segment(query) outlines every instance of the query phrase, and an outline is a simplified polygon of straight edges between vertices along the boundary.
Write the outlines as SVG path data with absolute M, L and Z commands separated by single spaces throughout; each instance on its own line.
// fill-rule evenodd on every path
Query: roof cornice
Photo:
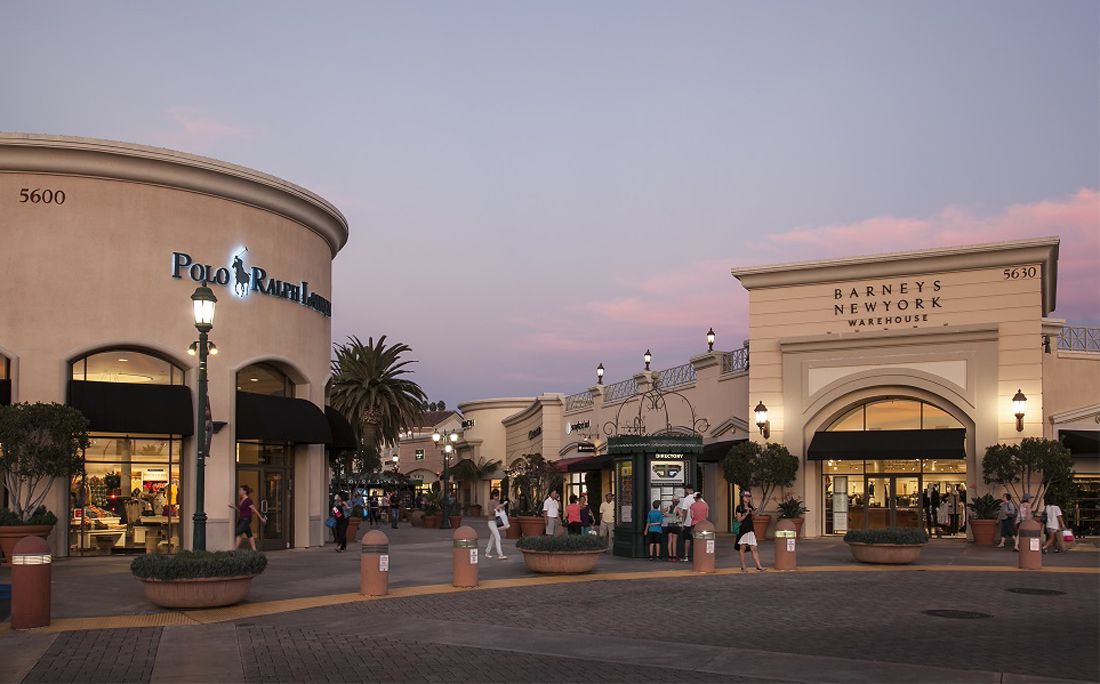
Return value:
M 79 137 L 0 132 L 0 173 L 23 173 L 77 176 L 148 184 L 204 194 L 244 204 L 277 214 L 300 224 L 325 240 L 334 258 L 348 240 L 348 221 L 335 206 L 315 193 L 282 179 L 245 167 L 209 158 L 167 149 L 122 142 Z

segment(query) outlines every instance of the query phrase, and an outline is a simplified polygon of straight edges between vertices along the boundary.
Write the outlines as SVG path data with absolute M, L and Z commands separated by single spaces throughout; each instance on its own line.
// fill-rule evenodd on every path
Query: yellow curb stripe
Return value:
M 353 603 L 396 598 L 449 594 L 471 591 L 611 581 L 623 581 L 687 577 L 701 574 L 689 569 L 656 571 L 618 572 L 598 574 L 533 576 L 482 581 L 477 588 L 460 588 L 447 584 L 424 585 L 394 588 L 386 596 L 374 597 L 353 593 L 324 595 L 239 604 L 223 608 L 97 617 L 65 618 L 53 620 L 50 626 L 25 631 L 39 633 L 52 633 L 101 629 L 180 626 L 211 624 Z M 804 566 L 789 573 L 877 572 L 963 572 L 1026 573 L 1100 575 L 1100 568 L 1047 567 L 1037 571 L 1023 570 L 1013 566 L 935 565 L 854 565 Z M 711 574 L 717 576 L 763 574 L 752 570 L 744 574 L 737 567 L 717 569 Z M 12 631 L 9 623 L 0 624 L 0 635 Z M 768 573 L 790 574 L 769 569 Z

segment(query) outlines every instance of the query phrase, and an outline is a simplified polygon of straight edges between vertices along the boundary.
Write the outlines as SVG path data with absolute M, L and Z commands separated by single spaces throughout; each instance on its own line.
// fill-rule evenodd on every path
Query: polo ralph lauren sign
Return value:
M 248 250 L 244 247 L 231 257 L 228 265 L 219 267 L 208 264 L 196 263 L 189 254 L 181 252 L 171 252 L 171 277 L 178 279 L 188 278 L 204 285 L 214 284 L 229 288 L 232 279 L 232 292 L 236 297 L 245 298 L 254 292 L 298 303 L 327 317 L 331 317 L 331 302 L 317 293 L 310 292 L 308 281 L 285 281 L 270 276 L 264 268 L 257 266 L 246 267 L 244 258 Z

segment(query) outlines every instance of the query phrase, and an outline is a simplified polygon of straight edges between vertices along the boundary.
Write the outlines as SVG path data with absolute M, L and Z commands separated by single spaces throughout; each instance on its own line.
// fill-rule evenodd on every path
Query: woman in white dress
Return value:
M 491 497 L 487 507 L 490 512 L 488 524 L 490 534 L 488 543 L 485 552 L 485 558 L 493 558 L 491 551 L 494 543 L 497 551 L 497 557 L 503 560 L 507 558 L 503 553 L 501 544 L 500 529 L 508 529 L 509 525 L 506 503 L 501 503 L 499 490 L 493 489 L 491 493 Z

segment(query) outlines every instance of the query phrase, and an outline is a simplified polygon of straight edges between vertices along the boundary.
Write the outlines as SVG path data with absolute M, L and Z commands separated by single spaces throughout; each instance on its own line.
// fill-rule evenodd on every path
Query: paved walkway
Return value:
M 1016 571 L 1014 553 L 950 540 L 933 540 L 916 566 L 892 569 L 852 564 L 846 545 L 836 538 L 800 542 L 800 573 L 740 574 L 730 539 L 719 539 L 719 575 L 693 576 L 688 565 L 606 557 L 593 575 L 568 578 L 531 575 L 510 542 L 507 560 L 481 559 L 482 589 L 458 590 L 450 587 L 450 532 L 404 527 L 391 534 L 391 597 L 370 600 L 358 595 L 358 547 L 337 555 L 331 547 L 271 553 L 268 571 L 255 581 L 248 603 L 213 611 L 165 612 L 146 603 L 123 558 L 59 560 L 54 566 L 54 630 L 13 633 L 0 623 L 0 682 L 120 681 L 147 682 L 236 681 L 669 681 L 690 677 L 692 681 L 1034 681 L 1034 676 L 1100 681 L 1099 549 L 1089 546 L 1044 558 L 1047 567 L 1039 572 Z M 963 611 L 963 620 L 926 614 L 934 610 Z M 771 565 L 771 543 L 764 545 L 764 564 Z M 1028 648 L 1020 648 L 1020 633 L 1029 633 Z

